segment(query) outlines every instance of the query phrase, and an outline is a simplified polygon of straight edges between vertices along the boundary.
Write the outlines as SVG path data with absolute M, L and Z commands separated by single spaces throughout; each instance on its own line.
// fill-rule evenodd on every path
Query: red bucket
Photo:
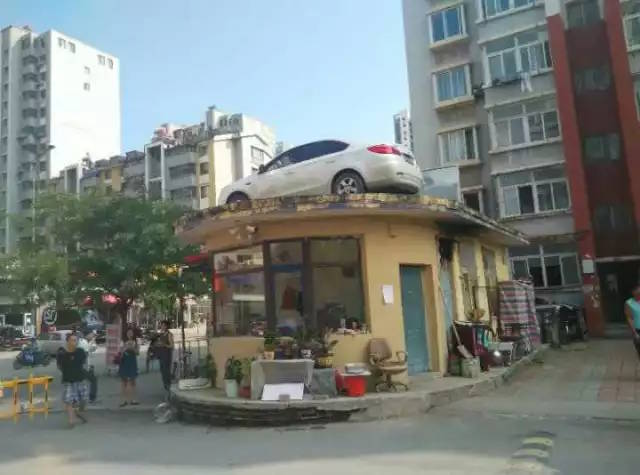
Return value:
M 363 396 L 366 392 L 366 376 L 362 375 L 352 375 L 343 373 L 342 376 L 343 389 L 348 397 L 359 397 Z

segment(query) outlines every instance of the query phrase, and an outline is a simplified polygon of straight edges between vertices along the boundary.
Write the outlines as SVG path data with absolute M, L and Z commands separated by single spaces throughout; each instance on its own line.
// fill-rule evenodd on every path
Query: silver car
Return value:
M 222 204 L 254 199 L 293 195 L 313 195 L 332 194 L 343 195 L 370 192 L 381 192 L 418 193 L 422 187 L 422 175 L 411 152 L 398 145 L 358 145 L 337 140 L 323 140 L 295 147 L 281 154 L 267 164 L 260 167 L 258 173 L 239 180 L 223 188 L 220 193 L 218 203 Z

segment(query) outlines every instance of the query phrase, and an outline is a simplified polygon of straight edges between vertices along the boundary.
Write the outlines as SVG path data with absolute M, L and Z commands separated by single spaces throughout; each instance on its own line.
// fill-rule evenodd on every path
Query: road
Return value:
M 612 365 L 617 361 L 632 361 L 625 345 L 595 342 L 582 352 L 551 352 L 544 362 L 518 374 L 512 382 L 490 395 L 469 399 L 433 410 L 421 417 L 366 423 L 349 423 L 321 426 L 257 429 L 232 429 L 178 424 L 156 424 L 147 412 L 93 411 L 87 425 L 65 430 L 61 413 L 29 421 L 0 423 L 0 473 L 85 475 L 114 473 L 143 475 L 212 474 L 256 475 L 289 473 L 320 474 L 500 474 L 551 473 L 595 475 L 637 474 L 640 439 L 640 405 L 636 402 L 610 402 L 606 393 L 612 382 L 609 371 L 592 370 L 601 364 Z M 619 363 L 622 369 L 614 382 L 624 397 L 624 363 Z M 536 457 L 545 463 L 530 464 L 531 457 Z M 603 386 L 595 395 L 586 389 Z

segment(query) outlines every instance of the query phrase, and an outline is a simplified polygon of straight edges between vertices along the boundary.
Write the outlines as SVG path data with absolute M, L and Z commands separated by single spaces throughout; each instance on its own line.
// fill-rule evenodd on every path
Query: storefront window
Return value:
M 312 239 L 311 244 L 311 258 L 314 311 L 317 325 L 320 329 L 326 327 L 337 329 L 343 325 L 350 329 L 361 329 L 365 319 L 358 241 L 354 239 Z
M 270 246 L 271 268 L 273 276 L 275 303 L 276 328 L 279 334 L 285 336 L 293 336 L 304 324 L 303 281 L 303 241 L 273 242 Z
M 216 320 L 216 334 L 223 336 L 239 336 L 243 335 L 262 336 L 266 328 L 266 316 L 265 293 L 262 246 L 215 254 L 215 264 Z

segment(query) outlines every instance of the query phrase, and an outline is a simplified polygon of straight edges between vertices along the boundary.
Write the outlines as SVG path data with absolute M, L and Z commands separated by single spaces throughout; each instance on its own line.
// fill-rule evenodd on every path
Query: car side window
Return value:
M 309 151 L 307 160 L 310 159 L 332 154 L 340 152 L 344 150 L 349 146 L 344 142 L 329 140 L 321 141 L 309 144 L 310 149 Z
M 47 333 L 42 333 L 38 336 L 38 340 L 43 341 L 45 341 L 50 339 L 50 335 Z

